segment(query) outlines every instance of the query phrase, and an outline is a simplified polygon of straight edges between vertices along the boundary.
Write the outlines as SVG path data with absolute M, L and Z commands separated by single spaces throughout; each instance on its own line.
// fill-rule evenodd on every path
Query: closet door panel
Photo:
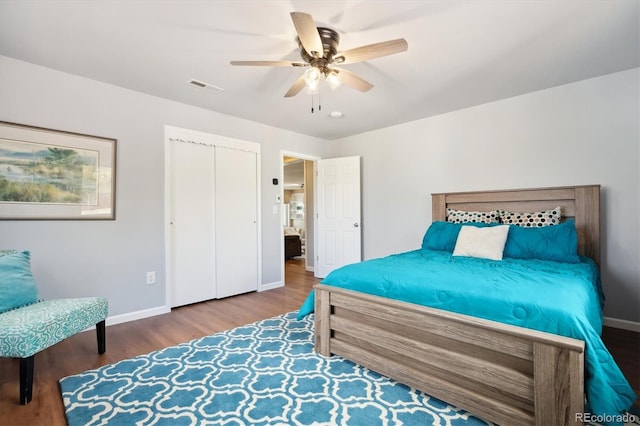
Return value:
M 216 298 L 215 271 L 214 186 L 214 175 L 215 153 L 211 146 L 171 141 L 170 146 L 169 208 L 170 252 L 171 307 L 175 307 L 200 301 Z
M 215 186 L 216 202 L 215 214 L 216 218 L 216 271 L 217 297 L 221 298 L 233 295 L 257 290 L 258 278 L 257 189 L 257 154 L 253 152 L 216 146 Z

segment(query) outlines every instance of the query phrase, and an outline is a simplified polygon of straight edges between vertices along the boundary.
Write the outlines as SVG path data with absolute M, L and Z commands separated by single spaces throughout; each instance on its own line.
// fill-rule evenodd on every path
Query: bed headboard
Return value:
M 447 193 L 432 193 L 432 221 L 446 221 L 446 208 L 470 211 L 487 211 L 500 209 L 515 212 L 526 212 L 546 210 L 561 206 L 563 218 L 574 218 L 578 239 L 578 254 L 590 257 L 599 265 L 600 261 L 600 185 L 586 185 L 578 186 L 482 191 Z

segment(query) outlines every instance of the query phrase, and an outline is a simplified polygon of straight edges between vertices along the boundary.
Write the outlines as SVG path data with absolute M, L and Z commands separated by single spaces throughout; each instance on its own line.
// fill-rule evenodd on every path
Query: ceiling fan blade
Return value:
M 285 95 L 285 97 L 292 97 L 296 95 L 304 88 L 306 84 L 304 79 L 304 75 L 302 75 L 302 76 L 298 78 Z
M 346 64 L 361 62 L 406 51 L 408 48 L 408 43 L 403 39 L 398 39 L 367 45 L 341 52 L 335 55 L 333 59 L 335 63 Z
M 314 21 L 310 14 L 298 12 L 291 12 L 290 14 L 300 41 L 302 45 L 309 55 L 313 57 L 322 57 L 324 52 L 322 42 Z
M 337 77 L 341 83 L 347 86 L 362 92 L 366 92 L 375 87 L 370 83 L 353 73 L 345 69 L 339 68 L 331 68 L 337 73 Z
M 286 67 L 290 66 L 293 67 L 305 67 L 310 65 L 305 63 L 300 62 L 282 61 L 230 61 L 231 65 L 244 66 L 277 66 Z

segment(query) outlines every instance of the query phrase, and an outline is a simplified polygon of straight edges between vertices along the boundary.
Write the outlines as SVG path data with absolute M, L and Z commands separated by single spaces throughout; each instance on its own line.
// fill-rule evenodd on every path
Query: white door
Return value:
M 316 238 L 317 244 L 316 263 L 314 271 L 316 277 L 323 278 L 333 270 L 344 265 L 361 261 L 361 217 L 360 174 L 360 157 L 355 156 L 322 160 L 316 162 L 317 172 L 316 191 L 317 231 Z
M 216 298 L 215 269 L 214 193 L 214 151 L 211 146 L 180 142 L 171 140 L 170 144 L 169 161 L 169 243 L 170 247 L 169 266 L 171 289 L 170 301 L 173 307 Z
M 217 299 L 233 295 L 258 290 L 258 241 L 257 220 L 258 216 L 257 193 L 257 153 L 236 149 L 216 146 L 216 164 L 215 177 L 216 205 L 215 209 L 216 225 L 216 251 L 217 255 L 216 268 Z

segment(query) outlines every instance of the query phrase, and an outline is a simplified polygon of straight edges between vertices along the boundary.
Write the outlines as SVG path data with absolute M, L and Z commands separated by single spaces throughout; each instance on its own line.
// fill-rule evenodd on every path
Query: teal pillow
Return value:
M 560 224 L 551 226 L 539 227 L 523 227 L 515 225 L 511 225 L 505 246 L 503 256 L 507 258 L 548 260 L 567 263 L 579 263 L 580 259 L 577 253 L 578 243 L 577 233 L 573 219 L 570 219 Z
M 455 247 L 459 232 L 463 225 L 481 227 L 486 227 L 500 225 L 500 223 L 486 223 L 480 222 L 454 223 L 443 221 L 436 221 L 431 224 L 424 235 L 422 243 L 422 249 L 453 252 Z
M 0 313 L 15 308 L 38 301 L 38 292 L 36 284 L 31 271 L 30 262 L 30 255 L 29 251 L 18 252 L 10 251 L 5 251 L 0 256 Z

